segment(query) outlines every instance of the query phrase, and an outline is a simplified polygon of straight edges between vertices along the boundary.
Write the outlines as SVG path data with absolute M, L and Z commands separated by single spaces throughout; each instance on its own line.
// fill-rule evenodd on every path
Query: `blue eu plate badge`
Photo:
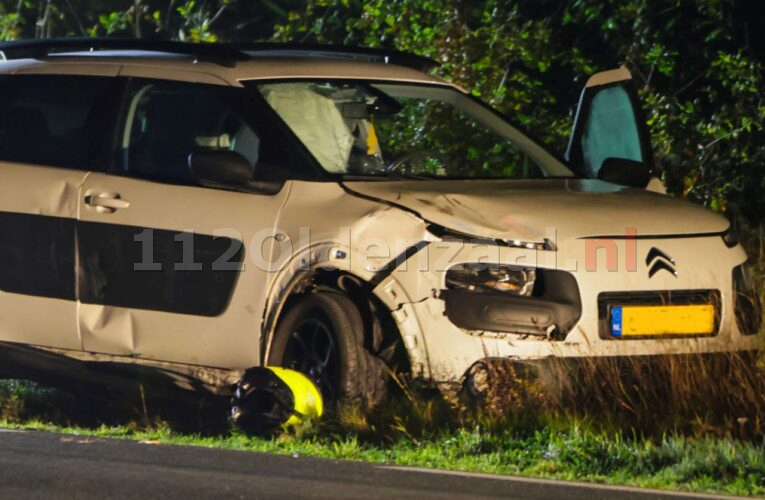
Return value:
M 616 306 L 611 309 L 611 331 L 613 336 L 622 336 L 622 306 Z

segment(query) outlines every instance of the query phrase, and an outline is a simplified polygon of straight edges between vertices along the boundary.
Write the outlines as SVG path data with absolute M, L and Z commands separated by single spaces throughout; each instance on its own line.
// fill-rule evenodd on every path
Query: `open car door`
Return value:
M 663 186 L 656 176 L 653 152 L 647 127 L 630 73 L 624 66 L 618 69 L 597 73 L 589 78 L 581 95 L 566 156 L 573 170 L 584 177 L 598 179 L 633 187 L 644 188 L 664 192 Z

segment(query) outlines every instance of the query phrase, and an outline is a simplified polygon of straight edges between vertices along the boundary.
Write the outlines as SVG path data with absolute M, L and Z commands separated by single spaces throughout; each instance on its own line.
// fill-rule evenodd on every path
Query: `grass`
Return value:
M 329 435 L 302 437 L 287 434 L 271 439 L 251 437 L 236 433 L 219 436 L 179 434 L 164 426 L 138 429 L 125 426 L 89 428 L 64 427 L 33 421 L 14 423 L 5 421 L 2 425 L 13 428 L 47 430 L 83 435 L 136 440 L 151 444 L 161 443 L 222 448 L 236 450 L 305 455 L 338 459 L 500 474 L 508 474 L 635 486 L 742 495 L 765 495 L 765 447 L 761 444 L 738 442 L 722 439 L 667 437 L 657 440 L 615 438 L 612 434 L 588 431 L 577 427 L 549 428 L 526 434 L 511 431 L 488 431 L 478 427 L 434 435 L 425 440 L 412 440 L 404 437 L 386 445 L 364 443 L 352 435 Z
M 759 368 L 748 363 L 698 366 L 674 365 L 658 369 L 656 377 L 666 380 L 665 369 L 701 374 L 702 379 L 686 379 L 676 372 L 673 385 L 647 392 L 651 398 L 671 398 L 673 402 L 645 399 L 646 391 L 636 390 L 645 397 L 635 400 L 631 384 L 612 386 L 594 381 L 607 376 L 587 366 L 584 372 L 596 386 L 585 398 L 567 390 L 554 397 L 501 364 L 490 368 L 489 376 L 506 381 L 521 380 L 522 384 L 509 383 L 491 384 L 490 393 L 481 395 L 476 406 L 465 404 L 458 410 L 439 398 L 415 393 L 402 381 L 402 391 L 382 409 L 366 413 L 354 406 L 341 407 L 319 422 L 312 422 L 270 438 L 252 437 L 227 429 L 223 404 L 193 402 L 162 407 L 161 402 L 141 397 L 112 406 L 18 380 L 0 382 L 0 425 L 11 428 L 46 430 L 83 435 L 135 440 L 150 444 L 162 443 L 311 456 L 409 466 L 584 481 L 699 492 L 764 496 L 765 492 L 765 442 L 760 421 L 765 403 L 765 386 L 743 385 L 740 370 L 757 374 L 750 382 L 765 381 Z M 702 404 L 719 400 L 730 388 L 731 381 L 742 390 L 726 400 L 723 412 Z M 185 418 L 201 406 L 208 405 L 207 420 L 190 422 Z M 705 390 L 695 399 L 683 391 L 696 391 L 701 383 Z M 638 370 L 634 375 L 647 377 L 638 363 L 625 368 Z M 706 363 L 701 357 L 686 363 Z M 585 376 L 569 370 L 568 377 Z M 621 366 L 619 374 L 629 380 Z

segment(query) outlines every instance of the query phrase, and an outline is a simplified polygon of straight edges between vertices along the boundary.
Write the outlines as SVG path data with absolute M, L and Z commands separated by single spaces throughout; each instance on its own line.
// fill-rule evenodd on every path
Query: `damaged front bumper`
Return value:
M 538 273 L 538 282 L 533 296 L 522 296 L 500 292 L 488 293 L 477 293 L 472 291 L 449 289 L 441 291 L 440 297 L 444 300 L 446 315 L 453 324 L 465 330 L 499 332 L 511 332 L 557 340 L 562 340 L 581 317 L 582 310 L 580 294 L 574 277 L 568 272 L 557 270 L 544 270 Z
M 746 258 L 741 247 L 727 248 L 718 236 L 690 238 L 662 238 L 660 247 L 676 259 L 677 272 L 652 275 L 641 265 L 634 270 L 584 270 L 585 246 L 582 240 L 560 241 L 559 250 L 527 249 L 452 241 L 435 241 L 399 266 L 375 287 L 375 293 L 391 310 L 409 354 L 414 377 L 435 384 L 459 382 L 477 361 L 488 358 L 503 358 L 517 360 L 538 360 L 550 358 L 612 358 L 754 351 L 763 348 L 763 336 L 742 331 L 737 323 L 733 272 Z M 602 295 L 645 292 L 659 296 L 686 291 L 711 291 L 718 298 L 715 334 L 702 336 L 618 339 L 604 333 L 599 299 Z M 550 287 L 551 292 L 532 297 L 478 293 L 467 290 L 448 290 L 445 281 L 446 270 L 456 264 L 472 262 L 532 266 L 550 275 L 569 276 L 576 294 L 569 293 L 563 280 Z M 648 254 L 657 242 L 648 239 L 636 241 L 637 256 Z M 625 240 L 614 240 L 619 255 L 626 255 Z M 707 257 L 712 248 L 715 253 L 714 262 Z

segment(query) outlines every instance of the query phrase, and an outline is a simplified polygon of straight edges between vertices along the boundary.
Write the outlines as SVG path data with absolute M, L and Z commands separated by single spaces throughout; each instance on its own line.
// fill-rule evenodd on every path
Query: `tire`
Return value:
M 318 385 L 328 409 L 338 402 L 362 405 L 369 409 L 381 404 L 387 393 L 388 371 L 383 361 L 370 353 L 364 346 L 365 338 L 364 324 L 360 313 L 353 301 L 341 293 L 330 291 L 320 291 L 302 297 L 286 313 L 277 327 L 268 360 L 268 365 L 288 368 L 303 372 Z

